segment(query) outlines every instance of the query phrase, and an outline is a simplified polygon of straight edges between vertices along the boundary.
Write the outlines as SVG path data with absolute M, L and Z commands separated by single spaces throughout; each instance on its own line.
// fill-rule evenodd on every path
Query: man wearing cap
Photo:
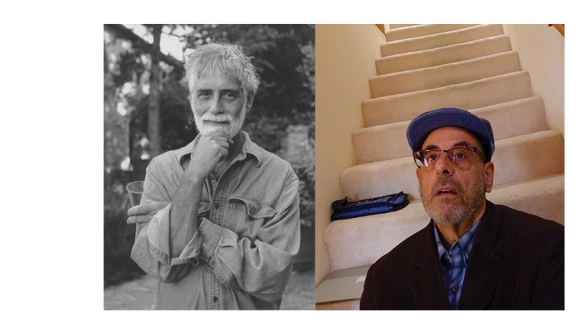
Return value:
M 426 227 L 408 238 L 373 264 L 368 271 L 359 309 L 386 309 L 391 310 L 428 309 L 564 309 L 564 227 L 558 223 L 487 201 L 486 192 L 491 192 L 495 167 L 491 160 L 495 146 L 490 122 L 464 110 L 447 108 L 426 112 L 415 118 L 408 126 L 407 139 L 413 153 L 423 206 L 432 220 Z

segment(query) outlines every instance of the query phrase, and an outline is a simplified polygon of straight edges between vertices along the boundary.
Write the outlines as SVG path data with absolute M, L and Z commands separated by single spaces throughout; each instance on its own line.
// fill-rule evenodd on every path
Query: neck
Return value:
M 228 168 L 233 159 L 237 157 L 241 151 L 244 139 L 241 133 L 239 133 L 234 137 L 232 138 L 233 142 L 229 145 L 227 157 L 223 159 L 217 164 L 212 173 L 218 181 L 219 180 L 224 171 Z
M 484 201 L 482 205 L 470 218 L 465 220 L 458 223 L 443 223 L 435 222 L 436 225 L 440 233 L 440 237 L 442 241 L 445 248 L 449 249 L 452 245 L 472 228 L 481 218 L 484 214 L 486 209 L 486 201 Z
M 228 154 L 225 160 L 230 161 L 234 159 L 241 151 L 244 140 L 241 130 L 238 134 L 232 138 L 233 142 L 234 143 L 231 143 L 228 150 Z

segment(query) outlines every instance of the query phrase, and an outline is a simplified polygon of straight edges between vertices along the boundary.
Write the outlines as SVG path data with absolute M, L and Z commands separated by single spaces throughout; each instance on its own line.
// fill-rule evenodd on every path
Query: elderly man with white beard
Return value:
M 250 111 L 259 82 L 255 69 L 239 46 L 227 44 L 207 44 L 196 49 L 187 59 L 186 74 L 190 91 L 190 102 L 199 135 L 185 147 L 167 152 L 154 158 L 147 168 L 145 180 L 156 185 L 152 192 L 145 194 L 140 205 L 128 209 L 128 223 L 142 223 L 130 256 L 144 271 L 159 280 L 156 309 L 278 309 L 300 244 L 300 232 L 298 179 L 290 164 L 255 144 L 246 132 L 241 131 L 246 113 Z

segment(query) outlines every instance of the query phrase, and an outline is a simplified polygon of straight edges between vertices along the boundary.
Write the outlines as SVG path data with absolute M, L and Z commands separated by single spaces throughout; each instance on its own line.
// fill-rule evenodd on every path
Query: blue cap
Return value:
M 444 108 L 426 112 L 416 117 L 409 125 L 406 134 L 409 144 L 413 152 L 420 150 L 424 141 L 433 130 L 444 127 L 459 127 L 468 130 L 478 138 L 483 148 L 483 151 L 486 157 L 486 161 L 491 161 L 495 146 L 492 128 L 490 123 L 487 119 L 480 118 L 468 111 L 454 108 Z

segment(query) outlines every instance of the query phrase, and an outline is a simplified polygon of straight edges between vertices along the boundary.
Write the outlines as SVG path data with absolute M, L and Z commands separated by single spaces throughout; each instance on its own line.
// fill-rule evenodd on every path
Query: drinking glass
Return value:
M 131 207 L 142 204 L 142 196 L 146 193 L 154 190 L 155 185 L 151 182 L 139 181 L 129 183 L 126 187 L 130 199 Z M 135 237 L 137 238 L 141 228 L 140 223 L 136 223 L 136 228 Z

